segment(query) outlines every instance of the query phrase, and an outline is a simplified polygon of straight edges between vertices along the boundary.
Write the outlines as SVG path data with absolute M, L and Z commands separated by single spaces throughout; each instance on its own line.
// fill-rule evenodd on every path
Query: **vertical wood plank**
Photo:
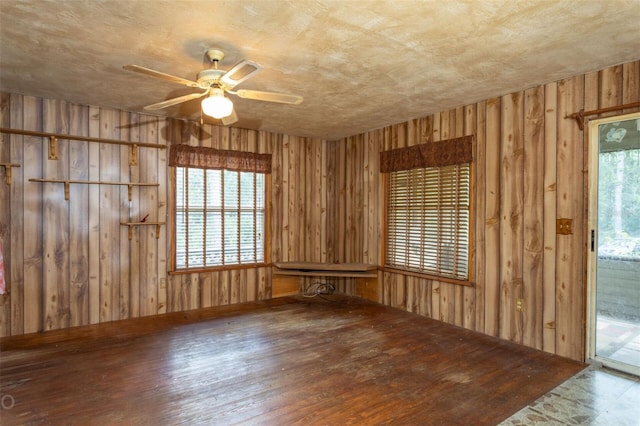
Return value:
M 100 192 L 100 297 L 100 321 L 105 322 L 119 319 L 119 272 L 120 264 L 117 252 L 120 246 L 119 242 L 120 238 L 120 209 L 121 205 L 119 188 L 111 185 L 100 185 Z M 120 163 L 120 145 L 100 144 L 100 181 L 119 181 L 119 168 L 112 165 Z M 119 113 L 113 110 L 104 109 L 100 110 L 100 138 L 118 139 Z
M 313 261 L 317 261 L 314 255 L 316 245 L 315 212 L 312 206 L 315 206 L 316 201 L 319 197 L 316 196 L 319 186 L 319 180 L 315 180 L 314 165 L 313 144 L 311 140 L 305 140 L 303 147 L 299 150 L 300 154 L 300 166 L 298 175 L 303 188 L 299 188 L 301 201 L 300 213 L 305 222 L 302 225 L 303 231 L 302 233 L 303 237 L 300 246 L 303 250 L 304 258 Z
M 24 314 L 23 245 L 22 231 L 23 225 L 23 215 L 18 213 L 19 209 L 11 209 L 12 203 L 16 205 L 22 205 L 24 201 L 22 197 L 22 172 L 21 168 L 12 168 L 13 178 L 13 188 L 3 183 L 8 172 L 5 168 L 0 169 L 0 241 L 4 267 L 5 293 L 0 296 L 0 337 L 23 333 L 24 327 Z M 22 127 L 23 119 L 22 97 L 14 96 L 15 105 L 12 101 L 12 95 L 0 92 L 0 125 L 4 128 L 10 128 L 14 126 Z M 0 162 L 10 162 L 23 165 L 22 135 L 11 135 L 2 133 L 0 137 Z
M 600 80 L 599 107 L 603 108 L 622 104 L 623 96 L 623 68 L 621 64 L 617 66 L 609 67 L 602 70 L 599 73 Z M 616 111 L 605 115 L 616 115 L 620 113 L 620 111 Z
M 583 254 L 581 226 L 574 226 L 574 235 L 557 235 L 557 246 L 556 273 L 557 278 L 556 297 L 556 353 L 573 359 L 582 359 L 584 355 L 583 347 L 584 329 L 583 306 Z M 583 183 L 582 170 L 583 166 L 582 133 L 572 120 L 558 120 L 557 177 L 557 218 L 572 218 L 575 224 L 582 224 Z M 558 82 L 558 117 L 564 117 L 581 109 L 583 104 L 584 75 Z
M 544 135 L 544 162 L 543 183 L 544 187 L 543 204 L 543 244 L 544 248 L 543 261 L 543 304 L 542 317 L 543 325 L 542 350 L 555 354 L 556 340 L 556 237 L 556 224 L 557 182 L 556 176 L 557 158 L 557 98 L 558 90 L 557 83 L 549 83 L 544 88 L 545 112 Z
M 327 166 L 327 142 L 323 140 L 324 141 L 316 141 L 319 145 L 317 153 L 317 169 L 316 173 L 319 177 L 320 185 L 322 189 L 319 194 L 319 198 L 317 210 L 320 213 L 319 218 L 318 232 L 319 246 L 317 253 L 319 261 L 324 262 L 328 262 L 327 247 L 329 237 L 327 232 L 328 210 L 327 199 L 328 189 Z
M 271 262 L 276 262 L 281 260 L 280 250 L 281 252 L 282 225 L 282 144 L 278 142 L 278 139 L 269 134 L 264 133 L 262 137 L 265 143 L 270 147 L 269 150 L 272 154 L 272 171 L 270 179 L 270 197 L 266 200 L 269 204 L 269 218 L 270 218 L 267 243 L 270 250 L 269 257 Z
M 346 172 L 348 189 L 347 194 L 348 199 L 347 212 L 348 233 L 346 242 L 347 250 L 347 259 L 352 262 L 362 262 L 363 252 L 362 224 L 363 220 L 362 201 L 363 159 L 363 152 L 361 148 L 362 135 L 355 135 L 349 138 L 347 149 L 347 159 L 348 165 Z M 353 287 L 355 292 L 355 282 L 353 282 Z
M 290 163 L 291 152 L 290 145 L 290 139 L 288 136 L 284 136 L 282 142 L 282 205 L 281 209 L 282 215 L 282 229 L 277 231 L 282 233 L 281 244 L 281 261 L 288 261 L 292 260 L 290 252 L 289 236 L 290 230 L 290 217 L 292 213 L 292 208 L 290 198 L 291 189 L 290 181 L 291 169 L 292 167 Z
M 43 216 L 44 252 L 43 263 L 44 267 L 43 284 L 45 307 L 44 318 L 46 331 L 68 327 L 70 322 L 69 301 L 69 259 L 68 255 L 69 245 L 69 208 L 68 203 L 64 198 L 64 192 L 61 184 L 43 183 Z M 65 102 L 59 101 L 45 100 L 43 110 L 43 130 L 51 133 L 67 134 L 69 130 L 69 105 Z M 68 141 L 58 141 L 59 160 L 48 160 L 45 152 L 43 156 L 43 176 L 52 179 L 65 179 L 68 175 Z
M 452 303 L 451 311 L 453 312 L 453 324 L 462 327 L 464 321 L 465 311 L 464 288 L 461 286 L 456 286 L 452 285 L 451 291 Z M 459 107 L 452 111 L 455 117 L 453 121 L 450 125 L 452 137 L 461 137 L 465 135 L 465 107 Z
M 292 137 L 293 143 L 289 144 L 290 154 L 290 164 L 291 172 L 289 184 L 291 192 L 289 196 L 290 208 L 289 214 L 290 232 L 290 258 L 294 259 L 298 259 L 305 256 L 305 218 L 304 213 L 305 191 L 301 189 L 305 184 L 305 178 L 304 171 L 305 167 L 304 152 L 304 146 L 306 142 L 303 138 Z
M 326 253 L 326 258 L 327 262 L 334 262 L 338 261 L 336 250 L 338 238 L 338 227 L 337 223 L 338 211 L 337 194 L 338 190 L 337 173 L 337 165 L 338 161 L 337 148 L 339 141 L 330 141 L 326 143 L 326 155 L 327 159 L 326 172 L 326 198 L 327 202 L 326 207 L 327 212 L 326 225 L 327 232 Z
M 70 302 L 70 326 L 77 326 L 89 324 L 89 241 L 88 237 L 89 233 L 89 190 L 88 185 L 75 185 L 70 187 L 69 212 Z M 88 180 L 89 176 L 89 147 L 87 142 L 75 141 L 69 143 L 69 179 Z M 71 105 L 70 110 L 69 133 L 74 135 L 83 136 L 89 135 L 89 110 L 87 106 Z
M 128 238 L 128 227 L 123 226 L 119 226 L 119 247 L 118 252 L 120 265 L 119 270 L 118 315 L 115 319 L 125 319 L 131 317 L 131 291 L 132 289 L 130 272 L 132 268 L 132 242 Z M 138 188 L 132 191 L 132 201 L 128 200 L 128 187 L 123 186 L 119 188 L 119 195 L 120 205 L 118 210 L 120 222 L 129 222 L 131 218 L 131 213 L 133 209 L 133 195 L 138 196 L 139 192 Z M 138 136 L 131 123 L 131 114 L 121 110 L 119 124 L 120 136 L 122 140 L 135 141 Z M 120 158 L 119 159 L 118 169 L 120 175 L 118 181 L 123 182 L 129 182 L 132 178 L 129 163 L 129 149 L 123 146 L 119 151 Z M 137 239 L 138 229 L 134 229 Z
M 524 204 L 523 221 L 524 225 L 523 278 L 522 296 L 524 300 L 523 325 L 523 331 L 522 342 L 527 346 L 542 350 L 542 341 L 543 283 L 544 227 L 543 223 L 544 189 L 544 104 L 544 86 L 537 86 L 524 92 L 524 98 Z
M 181 304 L 181 293 L 184 286 L 184 281 L 189 277 L 184 274 L 171 275 L 167 278 L 166 297 L 166 312 L 173 312 L 178 311 Z M 169 118 L 164 121 L 164 129 L 163 133 L 166 134 L 171 146 L 188 142 L 183 140 L 182 125 L 179 121 Z M 148 288 L 145 285 L 144 293 L 141 293 L 141 305 L 143 300 L 151 305 L 150 301 L 153 295 L 147 293 Z M 172 197 L 175 193 L 175 182 L 172 178 L 170 185 Z M 171 221 L 172 233 L 175 226 L 172 216 Z M 140 269 L 141 276 L 147 272 Z M 141 239 L 141 253 L 143 249 L 142 246 L 143 243 Z M 172 210 L 173 216 L 175 216 L 175 211 Z M 141 277 L 143 282 L 145 279 Z
M 35 138 L 3 134 L 2 138 L 5 144 L 0 157 L 22 165 L 17 169 L 13 168 L 13 182 L 11 188 L 5 187 L 6 201 L 6 228 L 0 231 L 3 241 L 6 289 L 8 293 L 2 297 L 4 309 L 2 335 L 22 334 L 30 329 L 34 331 L 41 330 L 41 295 L 31 293 L 40 282 L 35 282 L 31 285 L 26 281 L 29 265 L 24 261 L 28 259 L 30 244 L 24 237 L 32 237 L 41 242 L 42 221 L 36 221 L 34 230 L 31 223 L 25 228 L 25 221 L 40 213 L 26 211 L 28 201 L 23 197 L 29 193 L 25 189 L 26 182 L 25 173 L 29 173 L 29 168 L 33 166 L 27 163 L 30 148 L 29 142 Z M 34 99 L 15 95 L 2 95 L 3 125 L 12 128 L 23 128 L 27 126 L 38 126 L 36 113 L 28 107 L 34 105 Z M 40 154 L 38 160 L 34 165 L 40 176 L 41 172 Z M 36 323 L 30 321 L 29 314 L 34 314 Z M 18 204 L 21 208 L 9 208 Z M 35 306 L 28 305 L 37 302 Z
M 374 131 L 369 134 L 365 140 L 365 176 L 364 180 L 365 200 L 363 207 L 365 220 L 363 224 L 365 250 L 363 262 L 371 264 L 381 264 L 383 261 L 379 255 L 383 241 L 380 236 L 382 222 L 379 218 L 382 212 L 382 208 L 379 204 L 379 190 L 381 189 L 383 180 L 379 168 L 379 157 L 380 149 L 379 140 L 380 131 Z
M 336 195 L 337 200 L 336 207 L 337 217 L 336 221 L 337 233 L 337 238 L 335 244 L 336 261 L 343 262 L 347 262 L 345 247 L 348 229 L 346 208 L 347 198 L 346 163 L 346 158 L 347 154 L 345 141 L 336 146 L 337 161 L 336 174 L 336 184 L 337 182 Z
M 88 194 L 89 209 L 88 214 L 89 233 L 88 238 L 88 275 L 89 279 L 88 283 L 89 299 L 89 320 L 90 324 L 100 323 L 101 299 L 101 279 L 100 258 L 101 254 L 100 247 L 101 242 L 100 223 L 100 205 L 101 201 L 100 192 L 100 187 L 97 185 L 89 185 Z M 100 144 L 93 143 L 88 146 L 89 179 L 93 181 L 100 181 Z M 89 136 L 94 137 L 100 137 L 100 109 L 95 107 L 89 107 Z
M 484 332 L 492 336 L 498 336 L 500 325 L 500 261 L 502 254 L 500 243 L 501 227 L 500 214 L 500 188 L 501 174 L 500 161 L 501 121 L 500 117 L 501 105 L 501 98 L 494 98 L 487 101 L 486 106 L 486 117 L 485 182 L 485 242 L 484 251 L 492 255 L 485 255 L 485 287 L 484 322 L 485 326 Z
M 157 220 L 166 224 L 160 228 L 160 234 L 156 236 L 156 243 L 154 247 L 156 263 L 155 280 L 149 283 L 152 287 L 150 293 L 155 295 L 155 302 L 150 300 L 150 307 L 158 314 L 167 313 L 167 272 L 170 266 L 168 250 L 173 221 L 168 216 L 170 198 L 171 170 L 168 166 L 168 149 L 157 149 L 147 148 L 146 151 L 154 151 L 156 160 L 156 174 L 154 182 L 160 183 L 155 191 L 157 203 Z M 144 138 L 149 143 L 162 144 L 169 147 L 171 141 L 166 139 L 161 127 L 161 121 L 157 118 L 146 118 L 148 128 Z
M 457 309 L 462 311 L 460 325 L 468 329 L 474 330 L 476 327 L 476 288 L 472 287 L 464 287 L 460 289 L 462 296 L 462 305 Z M 476 105 L 475 104 L 464 107 L 463 127 L 460 136 L 473 135 L 477 133 L 476 127 L 477 121 L 477 114 Z M 469 231 L 473 239 L 475 228 L 475 224 L 478 219 L 475 213 L 477 211 L 474 205 L 472 204 L 470 213 L 471 217 L 471 228 Z M 477 141 L 474 140 L 474 149 L 472 167 L 477 167 Z M 475 203 L 476 196 L 475 191 L 475 181 L 473 174 L 470 178 L 473 179 L 471 189 L 472 193 L 471 195 L 472 203 Z M 474 258 L 475 249 L 469 253 L 473 266 L 477 262 Z M 472 173 L 475 173 L 475 169 L 472 169 Z M 472 280 L 474 280 L 473 273 L 472 271 Z
M 473 171 L 474 175 L 473 183 L 474 207 L 472 213 L 474 220 L 474 237 L 473 241 L 474 247 L 473 260 L 474 270 L 473 277 L 475 284 L 475 331 L 485 333 L 485 314 L 486 260 L 487 256 L 485 235 L 486 223 L 486 141 L 486 114 L 487 104 L 483 100 L 476 105 L 475 160 Z
M 122 226 L 121 231 L 121 244 L 128 245 L 128 259 L 123 263 L 128 264 L 128 268 L 121 268 L 123 274 L 127 274 L 128 289 L 121 287 L 121 292 L 128 291 L 128 314 L 129 318 L 141 317 L 141 290 L 140 267 L 140 227 L 133 227 L 132 239 L 128 241 L 128 227 Z M 141 142 L 141 132 L 144 125 L 140 115 L 132 113 L 122 117 L 121 138 L 131 141 Z M 131 200 L 121 214 L 121 218 L 127 222 L 138 221 L 140 217 L 140 192 L 139 187 L 133 187 Z M 123 158 L 121 167 L 127 167 L 128 175 L 125 181 L 140 182 L 140 158 L 137 165 L 125 166 Z M 127 155 L 125 160 L 129 161 L 129 150 L 121 150 L 121 156 Z M 145 150 L 138 147 L 138 156 L 144 155 Z
M 522 120 L 523 96 L 522 91 L 502 97 L 501 162 L 501 169 L 503 173 L 501 177 L 501 228 L 500 247 L 505 249 L 501 252 L 501 262 L 500 337 L 517 342 L 522 342 L 522 314 L 516 312 L 516 299 L 522 298 L 522 286 L 523 274 L 522 270 L 523 248 L 523 143 Z
M 640 101 L 640 61 L 627 63 L 622 65 L 623 72 L 622 79 L 623 88 L 622 89 L 622 103 L 625 104 L 634 103 Z M 624 110 L 623 114 L 634 112 L 631 110 Z
M 24 137 L 23 159 L 24 217 L 23 239 L 24 249 L 24 333 L 44 331 L 44 296 L 42 279 L 43 273 L 43 264 L 42 259 L 44 247 L 42 185 L 27 182 L 30 176 L 43 176 L 43 139 L 38 137 Z M 43 103 L 41 99 L 25 96 L 22 103 L 24 110 L 23 124 L 26 129 L 37 130 L 43 130 Z

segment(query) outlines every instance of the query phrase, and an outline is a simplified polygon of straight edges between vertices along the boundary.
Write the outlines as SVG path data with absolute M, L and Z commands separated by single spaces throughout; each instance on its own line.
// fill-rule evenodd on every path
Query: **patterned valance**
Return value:
M 458 164 L 470 163 L 472 160 L 472 148 L 473 136 L 465 136 L 463 137 L 417 145 L 380 152 L 380 172 L 385 173 L 403 170 L 409 170 L 417 168 L 434 167 L 439 167 Z
M 228 150 L 221 150 L 205 147 L 197 147 L 182 144 L 171 147 L 170 152 L 169 166 L 188 167 L 196 168 L 239 171 L 244 172 L 271 173 L 271 168 L 272 158 L 271 154 L 261 154 Z

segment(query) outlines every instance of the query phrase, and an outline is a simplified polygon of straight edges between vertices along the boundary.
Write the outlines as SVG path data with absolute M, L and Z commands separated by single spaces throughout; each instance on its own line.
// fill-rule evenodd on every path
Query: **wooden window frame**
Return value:
M 383 212 L 382 219 L 383 225 L 381 255 L 380 261 L 381 265 L 380 270 L 392 273 L 396 273 L 465 286 L 473 286 L 474 244 L 474 222 L 473 217 L 475 192 L 473 184 L 474 171 L 473 156 L 473 136 L 469 135 L 442 141 L 432 142 L 384 151 L 380 153 L 380 171 L 382 175 L 382 198 Z M 468 164 L 469 170 L 469 190 L 468 199 L 469 203 L 467 255 L 467 275 L 466 279 L 420 271 L 387 265 L 389 231 L 389 174 L 393 172 L 421 168 L 435 168 L 461 164 Z
M 171 251 L 169 275 L 241 269 L 250 269 L 269 266 L 270 262 L 270 256 L 271 250 L 270 246 L 271 186 L 271 154 L 259 154 L 248 152 L 234 151 L 184 145 L 176 145 L 171 148 L 169 164 L 171 168 L 170 202 L 169 207 L 169 221 L 171 225 L 171 236 L 170 247 Z M 188 268 L 178 268 L 176 262 L 177 249 L 176 245 L 177 239 L 176 205 L 177 183 L 176 173 L 177 167 L 211 170 L 252 173 L 258 173 L 264 176 L 264 202 L 263 245 L 264 253 L 260 262 L 199 266 Z

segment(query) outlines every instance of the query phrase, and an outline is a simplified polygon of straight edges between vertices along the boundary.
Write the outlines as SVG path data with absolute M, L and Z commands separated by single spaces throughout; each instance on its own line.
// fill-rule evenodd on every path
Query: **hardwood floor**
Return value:
M 326 299 L 295 297 L 158 316 L 39 334 L 0 339 L 1 424 L 127 424 L 131 425 L 218 424 L 279 424 L 333 425 L 340 424 L 454 424 L 495 425 L 584 368 L 586 365 L 356 298 L 330 296 Z

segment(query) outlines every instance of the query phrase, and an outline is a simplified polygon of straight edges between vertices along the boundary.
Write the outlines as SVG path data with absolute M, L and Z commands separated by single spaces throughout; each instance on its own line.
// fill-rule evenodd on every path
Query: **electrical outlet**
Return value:
M 161 278 L 160 281 L 160 289 L 165 289 L 166 287 L 166 278 Z
M 572 233 L 572 219 L 566 218 L 561 218 L 557 219 L 557 234 L 564 235 L 571 235 Z
M 524 312 L 524 299 L 518 298 L 516 300 L 516 311 L 519 312 Z

